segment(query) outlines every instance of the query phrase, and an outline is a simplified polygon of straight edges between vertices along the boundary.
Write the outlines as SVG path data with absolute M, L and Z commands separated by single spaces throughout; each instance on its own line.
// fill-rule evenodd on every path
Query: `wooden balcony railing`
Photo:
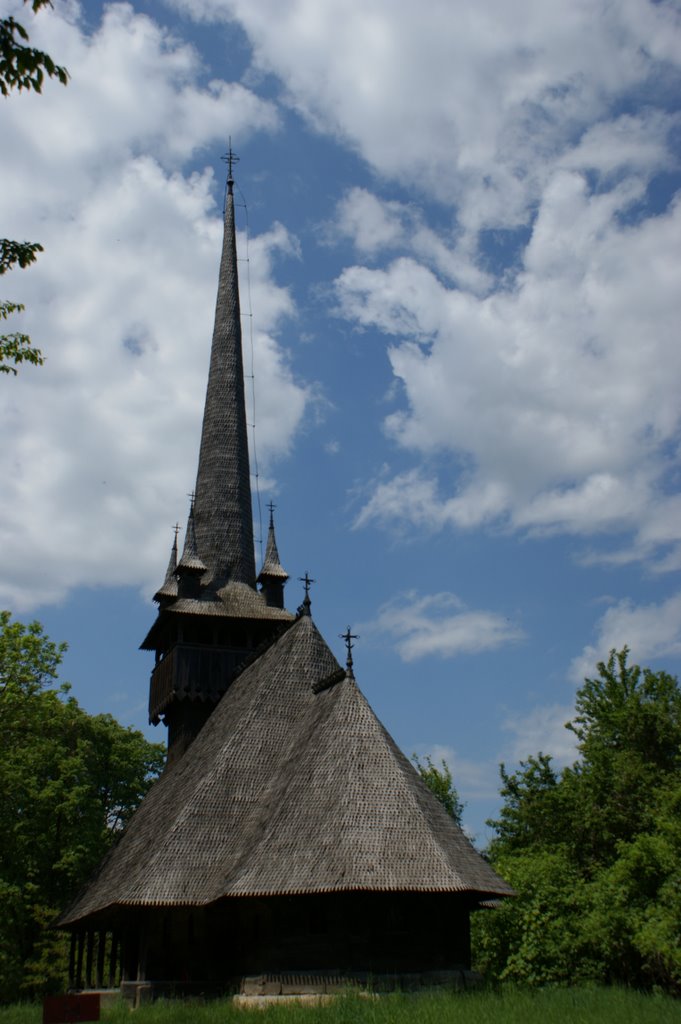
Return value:
M 149 711 L 150 721 L 156 723 L 171 701 L 184 699 L 209 701 L 215 704 L 230 685 L 237 667 L 250 653 L 248 649 L 224 649 L 181 644 L 174 646 L 155 667 L 151 676 Z

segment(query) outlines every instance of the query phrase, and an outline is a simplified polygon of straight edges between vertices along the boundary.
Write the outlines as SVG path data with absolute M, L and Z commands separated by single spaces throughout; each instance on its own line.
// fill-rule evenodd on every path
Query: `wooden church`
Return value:
M 439 979 L 470 967 L 469 916 L 480 905 L 512 893 L 432 795 L 375 715 L 355 682 L 351 663 L 341 667 L 314 624 L 308 592 L 295 615 L 284 608 L 283 592 L 287 574 L 281 566 L 271 517 L 265 560 L 256 577 L 245 408 L 231 154 L 221 264 L 197 478 L 181 558 L 175 544 L 164 583 L 157 592 L 158 615 L 142 646 L 156 652 L 149 701 L 150 720 L 168 727 L 168 763 L 113 849 L 58 923 L 72 933 L 71 986 L 79 989 L 122 985 L 130 994 L 244 991 L 296 992 L 296 979 L 321 991 L 351 979 Z

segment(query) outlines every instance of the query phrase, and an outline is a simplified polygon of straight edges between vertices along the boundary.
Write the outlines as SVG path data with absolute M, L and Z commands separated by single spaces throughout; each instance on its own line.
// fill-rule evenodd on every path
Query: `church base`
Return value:
M 482 982 L 482 975 L 464 967 L 447 970 L 374 974 L 362 972 L 268 974 L 241 978 L 238 995 L 251 999 L 262 997 L 286 997 L 335 995 L 350 991 L 365 993 L 384 993 L 396 991 L 414 992 L 419 990 L 439 988 L 456 989 L 467 989 L 475 987 Z
M 208 999 L 232 996 L 238 1005 L 264 1005 L 271 1002 L 295 1000 L 324 1001 L 328 998 L 350 992 L 366 995 L 401 991 L 410 992 L 438 989 L 465 990 L 476 987 L 484 980 L 477 972 L 462 967 L 448 970 L 375 974 L 364 972 L 307 972 L 263 974 L 243 977 L 226 986 L 213 986 L 198 982 L 160 981 L 128 981 L 121 984 L 120 993 L 131 1006 L 136 1007 L 160 998 L 191 999 Z

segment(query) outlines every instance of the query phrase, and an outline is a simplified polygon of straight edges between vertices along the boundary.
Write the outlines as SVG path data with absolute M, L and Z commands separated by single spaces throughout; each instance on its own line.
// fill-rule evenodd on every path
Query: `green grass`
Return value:
M 132 1014 L 124 1004 L 103 1011 L 103 1024 L 249 1024 L 261 1021 L 265 1024 L 681 1024 L 681 1001 L 660 995 L 647 995 L 626 989 L 586 988 L 533 990 L 511 989 L 455 994 L 395 994 L 369 999 L 353 995 L 339 998 L 325 1006 L 292 1004 L 270 1006 L 264 1010 L 237 1009 L 227 1000 L 208 1002 L 158 1002 L 141 1008 Z M 42 1017 L 40 1005 L 17 1005 L 0 1008 L 0 1024 L 40 1024 Z

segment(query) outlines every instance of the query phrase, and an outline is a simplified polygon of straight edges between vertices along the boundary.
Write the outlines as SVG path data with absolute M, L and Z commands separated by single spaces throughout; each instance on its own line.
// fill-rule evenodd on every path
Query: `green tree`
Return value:
M 441 760 L 439 769 L 433 762 L 431 758 L 427 755 L 422 762 L 417 755 L 413 753 L 412 760 L 422 779 L 438 800 L 442 803 L 446 810 L 460 825 L 463 811 L 465 806 L 460 800 L 453 779 L 451 771 L 445 760 Z
M 681 992 L 681 691 L 677 680 L 668 674 L 630 665 L 626 648 L 598 664 L 597 676 L 586 679 L 577 694 L 575 716 L 567 726 L 578 739 L 578 757 L 572 765 L 557 773 L 544 753 L 529 759 L 513 774 L 501 767 L 503 805 L 498 820 L 489 822 L 497 831 L 488 854 L 519 894 L 494 914 L 478 915 L 474 928 L 479 964 L 499 977 L 535 983 L 589 978 L 643 986 L 657 984 Z
M 49 54 L 29 45 L 29 34 L 25 27 L 13 17 L 0 19 L 0 93 L 7 98 L 13 90 L 41 92 L 45 78 L 55 78 L 64 85 L 68 82 L 68 74 L 65 68 L 55 64 Z M 44 361 L 40 350 L 33 347 L 28 336 L 20 332 L 0 335 L 0 372 L 17 374 L 17 366 L 25 362 L 40 366 Z M 19 242 L 2 238 L 0 242 L 0 276 L 16 266 L 25 268 L 35 261 L 38 252 L 43 251 L 39 242 Z M 22 304 L 4 300 L 0 304 L 0 319 L 5 320 L 13 313 L 22 312 L 24 308 Z M 46 6 L 51 6 L 51 0 L 29 0 L 34 14 Z
M 149 743 L 140 732 L 123 727 L 108 715 L 89 716 L 69 694 L 68 685 L 58 683 L 58 670 L 66 646 L 49 641 L 39 623 L 24 624 L 12 621 L 9 612 L 1 612 L 0 625 L 0 871 L 0 1000 L 15 998 L 18 993 L 31 994 L 62 984 L 65 965 L 64 941 L 47 926 L 82 885 L 115 840 L 162 767 L 164 752 L 162 745 Z
M 519 771 L 508 773 L 503 763 L 499 766 L 502 785 L 500 792 L 503 802 L 499 819 L 488 823 L 495 828 L 497 836 L 492 842 L 490 849 L 492 855 L 497 849 L 505 854 L 534 847 L 546 847 L 558 843 L 562 835 L 562 821 L 565 815 L 560 813 L 560 804 L 563 798 L 558 777 L 552 766 L 550 756 L 540 753 L 520 763 Z
M 580 812 L 573 821 L 575 846 L 586 869 L 594 870 L 613 859 L 619 844 L 653 828 L 658 793 L 680 776 L 681 768 L 681 692 L 676 679 L 663 671 L 655 672 L 628 664 L 628 650 L 626 646 L 621 652 L 611 651 L 608 661 L 598 663 L 598 676 L 586 679 L 576 697 L 576 716 L 567 726 L 578 738 L 579 760 L 564 773 L 563 787 L 572 789 L 580 804 Z
M 588 905 L 587 885 L 566 849 L 560 847 L 552 850 L 535 849 L 494 858 L 495 869 L 516 889 L 517 897 L 503 901 L 495 910 L 483 910 L 473 915 L 472 928 L 476 968 L 487 977 L 529 985 L 563 984 L 591 980 L 596 974 L 588 945 L 582 934 L 581 919 Z
M 681 783 L 659 790 L 656 806 L 652 811 L 652 825 L 628 841 L 620 842 L 610 864 L 596 874 L 590 886 L 590 903 L 583 922 L 584 935 L 602 967 L 603 975 L 609 980 L 639 978 L 681 993 Z

